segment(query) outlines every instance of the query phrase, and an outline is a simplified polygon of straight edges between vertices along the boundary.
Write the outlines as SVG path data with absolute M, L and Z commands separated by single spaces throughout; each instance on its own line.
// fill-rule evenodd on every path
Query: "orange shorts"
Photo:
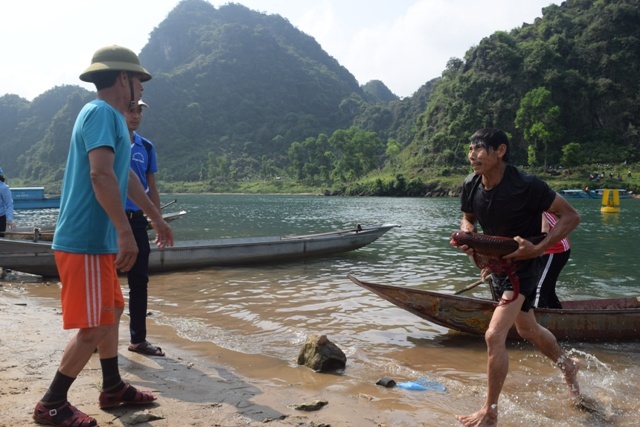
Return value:
M 103 325 L 113 324 L 115 320 L 114 309 L 124 307 L 124 300 L 115 265 L 116 254 L 80 254 L 58 251 L 54 251 L 57 267 L 62 285 L 61 298 L 63 325 L 63 329 L 91 328 Z

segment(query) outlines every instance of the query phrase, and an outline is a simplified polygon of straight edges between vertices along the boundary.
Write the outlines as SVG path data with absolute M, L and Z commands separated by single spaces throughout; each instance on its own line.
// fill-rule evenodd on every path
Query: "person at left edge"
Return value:
M 147 231 L 147 220 L 142 211 L 129 197 L 124 207 L 139 250 L 136 261 L 127 274 L 129 290 L 129 314 L 130 344 L 127 350 L 152 356 L 164 356 L 162 349 L 149 343 L 146 339 L 147 332 L 146 325 L 149 275 L 148 270 L 150 247 Z M 126 121 L 131 141 L 131 156 L 130 167 L 140 180 L 150 200 L 160 211 L 160 199 L 155 180 L 155 174 L 158 170 L 156 151 L 153 143 L 136 132 L 142 120 L 144 110 L 150 107 L 140 99 L 136 106 L 125 112 Z
M 62 320 L 64 329 L 79 329 L 66 345 L 57 371 L 47 391 L 36 405 L 32 417 L 36 423 L 62 427 L 95 427 L 98 421 L 70 404 L 67 398 L 68 391 L 97 348 L 102 372 L 102 385 L 96 399 L 100 409 L 112 408 L 125 404 L 147 404 L 157 399 L 151 392 L 138 390 L 121 379 L 118 363 L 119 322 L 124 308 L 124 300 L 118 278 L 118 271 L 128 272 L 134 264 L 138 251 L 124 208 L 127 195 L 148 215 L 157 234 L 156 243 L 160 248 L 173 245 L 173 234 L 160 212 L 149 199 L 136 175 L 130 169 L 130 140 L 124 115 L 127 110 L 137 104 L 143 91 L 142 83 L 151 79 L 149 72 L 141 66 L 139 58 L 129 49 L 114 45 L 99 49 L 94 53 L 90 66 L 80 75 L 79 79 L 96 84 L 97 98 L 84 106 L 78 115 L 72 132 L 62 188 L 60 210 L 52 246 L 61 283 Z
M 2 168 L 0 168 L 0 237 L 4 237 L 4 233 L 7 227 L 13 228 L 13 216 L 14 214 L 13 201 L 11 193 L 9 186 L 5 183 L 5 179 Z

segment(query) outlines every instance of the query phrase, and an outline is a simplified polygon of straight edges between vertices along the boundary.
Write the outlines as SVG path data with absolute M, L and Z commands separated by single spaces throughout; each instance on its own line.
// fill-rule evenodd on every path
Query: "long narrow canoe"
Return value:
M 52 241 L 54 233 L 55 227 L 35 227 L 31 228 L 21 227 L 23 228 L 6 229 L 4 237 L 8 239 L 22 239 L 36 241 Z
M 385 224 L 380 226 L 364 227 L 357 226 L 353 229 L 314 234 L 270 237 L 238 238 L 192 241 L 178 241 L 173 247 L 161 249 L 152 246 L 149 261 L 149 271 L 153 273 L 204 268 L 216 266 L 247 265 L 262 263 L 279 262 L 351 251 L 361 248 L 373 242 L 397 225 L 393 224 Z M 35 242 L 23 240 L 0 239 L 0 267 L 47 277 L 56 277 L 58 274 L 50 242 Z
M 598 340 L 602 341 L 640 339 L 640 296 L 627 298 L 578 300 L 572 301 L 562 301 L 563 309 L 535 309 L 534 313 L 539 323 L 551 331 L 560 340 Z M 428 321 L 447 328 L 476 335 L 484 335 L 496 305 L 491 300 L 444 294 L 437 292 L 412 288 L 378 284 L 361 281 L 350 275 L 348 277 L 356 284 L 374 293 L 393 304 L 414 314 Z M 509 338 L 516 339 L 520 338 L 514 326 L 509 333 Z
M 4 237 L 8 239 L 20 239 L 31 240 L 35 242 L 42 241 L 52 242 L 55 231 L 54 225 L 49 227 L 18 228 L 10 229 L 6 229 Z M 187 212 L 183 210 L 178 212 L 166 213 L 162 215 L 166 222 L 171 222 L 179 218 L 187 213 Z M 151 223 L 149 222 L 148 229 L 152 229 Z

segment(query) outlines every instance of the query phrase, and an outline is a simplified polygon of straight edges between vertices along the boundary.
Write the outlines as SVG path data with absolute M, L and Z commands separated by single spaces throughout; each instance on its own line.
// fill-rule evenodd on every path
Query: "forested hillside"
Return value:
M 493 126 L 505 129 L 513 137 L 513 161 L 519 165 L 577 168 L 581 165 L 640 161 L 640 0 L 569 0 L 543 9 L 542 18 L 507 32 L 500 29 L 468 50 L 463 58 L 452 58 L 440 77 L 426 83 L 412 96 L 399 100 L 380 80 L 359 85 L 355 78 L 314 40 L 277 15 L 265 15 L 235 3 L 216 8 L 204 0 L 183 0 L 153 31 L 139 57 L 155 78 L 145 85 L 144 100 L 150 104 L 140 131 L 158 145 L 161 179 L 166 182 L 201 181 L 200 188 L 214 191 L 233 190 L 237 183 L 281 179 L 340 193 L 360 194 L 421 195 L 433 189 L 432 183 L 444 177 L 465 172 L 468 137 L 479 127 Z M 12 94 L 0 97 L 0 160 L 6 174 L 32 184 L 59 184 L 73 121 L 81 106 L 96 95 L 75 85 L 53 88 L 30 102 Z
M 479 128 L 487 126 L 502 128 L 512 136 L 512 162 L 534 168 L 559 170 L 577 185 L 584 184 L 597 165 L 612 165 L 638 162 L 640 158 L 640 81 L 637 77 L 640 65 L 640 4 L 637 0 L 617 1 L 570 1 L 558 6 L 552 5 L 544 9 L 542 18 L 509 32 L 497 31 L 466 52 L 464 59 L 452 58 L 440 78 L 430 82 L 410 99 L 382 104 L 356 103 L 360 110 L 353 123 L 361 129 L 373 131 L 387 143 L 383 166 L 370 164 L 371 169 L 363 171 L 353 167 L 353 178 L 372 171 L 367 178 L 349 179 L 350 175 L 342 171 L 344 164 L 336 160 L 333 170 L 320 169 L 333 187 L 350 194 L 420 195 L 435 191 L 441 193 L 440 183 L 450 175 L 464 175 L 469 137 Z M 313 184 L 319 181 L 318 167 L 326 166 L 326 158 L 312 154 L 307 164 L 296 167 L 299 179 Z M 411 101 L 415 105 L 426 105 L 417 116 L 406 110 Z M 405 114 L 416 121 L 405 121 L 395 128 L 393 119 Z M 324 145 L 324 139 L 318 138 L 315 145 Z M 340 149 L 335 147 L 330 153 L 334 156 Z M 313 146 L 313 139 L 308 139 L 305 144 Z
M 288 21 L 277 15 L 265 15 L 232 3 L 217 10 L 203 0 L 189 0 L 181 2 L 152 33 L 148 44 L 140 54 L 141 60 L 155 77 L 148 85 L 145 100 L 158 108 L 158 114 L 150 114 L 144 128 L 154 131 L 147 134 L 162 135 L 164 153 L 178 164 L 166 171 L 166 179 L 207 179 L 210 171 L 220 164 L 229 164 L 230 179 L 249 177 L 267 161 L 281 167 L 285 165 L 288 146 L 295 140 L 323 132 L 330 132 L 349 125 L 351 116 L 339 108 L 341 101 L 353 94 L 362 98 L 363 93 L 354 77 L 333 58 L 326 53 L 314 39 L 294 28 Z
M 456 163 L 463 159 L 469 135 L 478 127 L 491 126 L 502 128 L 513 136 L 515 159 L 519 164 L 576 166 L 583 163 L 640 161 L 640 78 L 640 4 L 637 0 L 617 1 L 598 1 L 570 0 L 560 6 L 552 5 L 544 9 L 543 17 L 534 23 L 508 32 L 496 32 L 466 53 L 464 60 L 451 59 L 421 120 L 419 132 L 409 149 L 414 164 L 421 165 L 437 162 Z

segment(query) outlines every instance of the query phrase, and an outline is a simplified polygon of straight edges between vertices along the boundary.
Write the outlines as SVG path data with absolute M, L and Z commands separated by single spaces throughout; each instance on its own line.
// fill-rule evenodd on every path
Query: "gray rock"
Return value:
M 140 412 L 124 417 L 123 418 L 123 422 L 127 425 L 133 425 L 147 423 L 154 420 L 161 420 L 165 418 L 157 415 L 148 411 Z
M 324 372 L 337 370 L 345 368 L 347 358 L 343 351 L 334 344 L 324 335 L 317 335 L 313 334 L 308 337 L 298 356 L 298 364 L 306 366 L 318 372 Z
M 308 411 L 315 411 L 320 410 L 320 409 L 328 404 L 328 401 L 324 400 L 316 400 L 310 403 L 305 403 L 293 405 L 293 408 L 297 410 Z

